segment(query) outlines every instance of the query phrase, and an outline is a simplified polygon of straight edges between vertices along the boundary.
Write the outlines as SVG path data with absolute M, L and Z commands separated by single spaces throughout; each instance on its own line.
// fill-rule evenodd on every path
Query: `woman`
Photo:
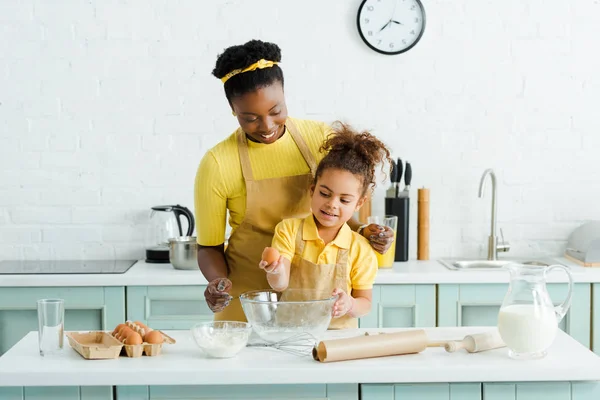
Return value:
M 284 94 L 284 80 L 282 71 L 278 64 L 281 60 L 281 52 L 278 46 L 272 43 L 253 40 L 244 44 L 227 48 L 217 59 L 213 74 L 223 82 L 226 97 L 240 126 L 234 133 L 207 152 L 200 162 L 195 181 L 195 208 L 197 225 L 198 265 L 209 283 L 204 293 L 208 305 L 215 314 L 215 320 L 246 320 L 238 297 L 242 292 L 269 288 L 264 272 L 257 268 L 263 249 L 270 245 L 276 224 L 286 218 L 306 217 L 310 212 L 309 188 L 314 176 L 317 164 L 324 155 L 319 150 L 330 130 L 327 124 L 288 117 Z M 368 239 L 375 251 L 384 252 L 390 245 L 394 235 L 390 230 L 376 225 L 362 226 L 353 218 L 348 224 Z M 232 231 L 225 251 L 224 243 L 227 213 Z

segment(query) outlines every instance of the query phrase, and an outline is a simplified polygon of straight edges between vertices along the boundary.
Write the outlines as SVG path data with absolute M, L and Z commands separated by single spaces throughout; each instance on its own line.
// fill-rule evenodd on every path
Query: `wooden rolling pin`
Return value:
M 419 353 L 430 347 L 444 347 L 447 352 L 454 352 L 463 348 L 472 353 L 488 350 L 505 346 L 497 330 L 490 332 L 468 335 L 462 341 L 429 341 L 424 330 L 412 330 L 402 332 L 371 334 L 348 338 L 327 340 L 319 342 L 313 349 L 313 358 L 323 363 L 329 362 L 409 354 Z
M 424 330 L 412 330 L 410 331 L 368 335 L 348 338 L 327 340 L 319 342 L 313 350 L 313 359 L 324 363 L 329 362 L 387 356 L 419 353 L 429 347 L 441 347 L 445 346 L 446 342 L 429 342 L 426 334 Z
M 493 331 L 465 336 L 461 341 L 447 341 L 444 347 L 447 352 L 455 352 L 461 349 L 467 350 L 467 352 L 472 353 L 504 347 L 505 345 L 498 331 Z

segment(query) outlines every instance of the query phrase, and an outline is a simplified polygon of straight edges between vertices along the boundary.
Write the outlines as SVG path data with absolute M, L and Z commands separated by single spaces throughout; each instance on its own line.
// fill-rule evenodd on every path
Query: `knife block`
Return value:
M 395 215 L 398 219 L 398 223 L 396 235 L 395 256 L 393 261 L 401 261 L 403 262 L 408 261 L 409 256 L 409 225 L 410 203 L 410 197 L 393 197 L 395 198 L 385 197 L 385 215 Z

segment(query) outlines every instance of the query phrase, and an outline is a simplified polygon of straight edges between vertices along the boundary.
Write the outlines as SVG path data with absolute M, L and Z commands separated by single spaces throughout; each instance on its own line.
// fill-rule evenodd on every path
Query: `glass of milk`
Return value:
M 572 275 L 567 267 L 560 265 L 547 266 L 527 265 L 512 263 L 505 266 L 510 272 L 510 283 L 498 316 L 498 329 L 501 337 L 509 350 L 509 357 L 517 359 L 536 359 L 545 357 L 556 336 L 558 325 L 570 307 L 573 287 Z M 550 297 L 546 286 L 547 274 L 553 269 L 561 269 L 567 274 L 569 283 L 568 292 L 565 300 L 559 305 L 555 307 Z

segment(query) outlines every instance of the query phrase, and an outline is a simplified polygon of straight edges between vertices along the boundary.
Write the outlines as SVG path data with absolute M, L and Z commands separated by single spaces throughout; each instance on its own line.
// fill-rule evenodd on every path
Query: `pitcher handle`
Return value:
M 547 281 L 546 277 L 549 272 L 554 269 L 560 269 L 564 271 L 567 275 L 569 283 L 567 296 L 565 300 L 559 305 L 554 307 L 557 317 L 558 323 L 562 320 L 568 311 L 571 305 L 572 296 L 573 290 L 573 284 L 574 284 L 571 272 L 568 268 L 562 265 L 551 265 L 544 271 L 544 276 Z

